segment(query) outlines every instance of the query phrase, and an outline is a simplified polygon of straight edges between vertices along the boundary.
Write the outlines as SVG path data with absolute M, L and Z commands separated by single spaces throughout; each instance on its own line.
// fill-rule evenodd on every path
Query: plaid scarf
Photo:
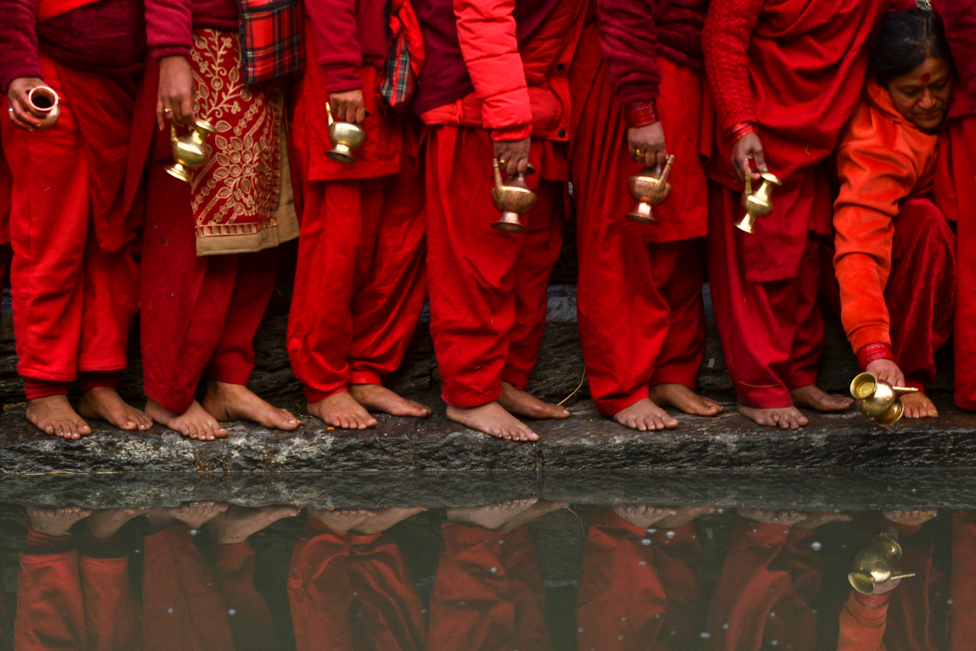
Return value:
M 390 46 L 385 65 L 384 76 L 379 88 L 380 93 L 396 115 L 404 115 L 409 112 L 416 89 L 417 80 L 425 60 L 423 37 L 414 9 L 408 0 L 393 0 L 390 21 Z
M 241 16 L 240 33 L 242 69 L 244 74 L 244 82 L 247 86 L 287 76 L 302 71 L 304 63 L 304 56 L 302 40 L 302 16 L 297 0 L 237 0 Z

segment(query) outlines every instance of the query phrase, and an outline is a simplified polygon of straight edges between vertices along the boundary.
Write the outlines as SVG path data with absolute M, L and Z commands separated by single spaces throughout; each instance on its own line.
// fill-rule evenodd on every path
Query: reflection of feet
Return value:
M 300 508 L 291 506 L 269 506 L 258 508 L 249 508 L 232 505 L 225 511 L 218 514 L 207 522 L 207 527 L 217 544 L 230 544 L 244 542 L 252 535 L 266 528 L 278 520 L 288 517 L 296 517 L 300 512 Z
M 824 412 L 835 412 L 847 410 L 853 403 L 853 399 L 843 396 L 835 394 L 829 394 L 813 384 L 791 390 L 790 395 L 795 405 L 809 408 Z
M 230 421 L 245 420 L 257 423 L 270 429 L 293 430 L 299 426 L 299 420 L 287 410 L 274 407 L 259 397 L 243 385 L 220 382 L 209 380 L 206 393 L 202 405 L 217 421 Z
M 650 387 L 650 400 L 657 405 L 664 407 L 673 407 L 689 415 L 712 416 L 722 413 L 724 409 L 718 402 L 700 395 L 683 385 L 679 384 L 666 383 Z
M 518 389 L 509 383 L 502 381 L 502 393 L 497 402 L 507 411 L 516 416 L 537 419 L 563 419 L 570 416 L 570 412 L 565 408 L 561 406 L 544 402 L 525 391 Z
M 523 441 L 536 441 L 540 439 L 536 433 L 510 413 L 497 402 L 491 402 L 481 406 L 472 408 L 461 408 L 448 405 L 446 411 L 447 418 L 494 437 L 506 440 Z
M 937 512 L 936 510 L 914 510 L 910 511 L 886 509 L 882 511 L 885 518 L 892 522 L 908 526 L 919 526 L 929 521 L 934 518 Z
M 357 402 L 348 391 L 341 391 L 314 403 L 309 403 L 306 408 L 308 412 L 322 420 L 328 425 L 344 429 L 356 429 L 360 430 L 375 426 L 377 422 L 362 405 Z
M 644 505 L 637 506 L 620 506 L 615 508 L 614 511 L 619 517 L 636 527 L 645 529 L 670 516 L 676 515 L 676 509 L 670 508 L 662 508 Z
M 347 391 L 355 401 L 368 411 L 378 411 L 395 416 L 416 417 L 425 417 L 431 414 L 431 410 L 421 403 L 404 398 L 391 390 L 379 384 L 350 384 Z
M 112 538 L 124 524 L 133 519 L 149 512 L 151 507 L 143 506 L 144 507 L 109 509 L 95 510 L 86 522 L 89 531 L 94 538 L 103 539 Z
M 739 404 L 738 409 L 741 414 L 764 426 L 796 430 L 809 423 L 808 419 L 795 407 L 772 408 L 764 409 L 749 407 Z
M 424 507 L 389 507 L 376 512 L 374 517 L 369 518 L 354 527 L 355 533 L 370 535 L 382 532 L 399 523 L 419 513 L 428 510 Z
M 192 529 L 198 529 L 204 524 L 228 509 L 228 504 L 210 501 L 193 502 L 170 508 L 154 507 L 149 511 L 148 516 L 151 527 L 155 532 L 178 522 L 184 523 Z
M 317 508 L 309 507 L 307 510 L 308 516 L 317 520 L 331 529 L 340 532 L 346 532 L 360 525 L 367 520 L 376 516 L 375 511 L 361 510 L 341 510 Z
M 795 525 L 798 529 L 811 530 L 832 522 L 848 522 L 852 520 L 852 516 L 844 513 L 828 512 L 809 513 L 807 519 Z
M 91 433 L 91 428 L 70 405 L 66 395 L 53 395 L 28 401 L 26 412 L 27 419 L 44 432 L 66 439 L 74 440 Z
M 549 513 L 569 507 L 569 504 L 564 502 L 553 502 L 545 500 L 539 500 L 527 509 L 519 513 L 498 530 L 506 534 L 518 528 L 536 520 Z
M 619 423 L 627 427 L 641 431 L 652 431 L 677 428 L 679 422 L 649 399 L 645 398 L 632 404 L 614 415 L 614 419 Z
M 931 399 L 923 392 L 905 394 L 901 398 L 904 408 L 903 416 L 906 418 L 934 418 L 938 417 L 938 411 Z
M 153 421 L 147 414 L 129 405 L 122 399 L 114 388 L 102 386 L 93 388 L 81 394 L 78 405 L 78 413 L 85 418 L 95 418 L 104 420 L 117 427 L 124 430 L 147 430 L 152 427 Z
M 71 527 L 77 522 L 87 517 L 93 512 L 89 509 L 83 509 L 78 507 L 48 508 L 33 506 L 28 506 L 26 509 L 30 524 L 30 528 L 36 532 L 56 537 L 67 535 Z
M 146 404 L 145 411 L 157 422 L 191 439 L 203 441 L 210 441 L 227 436 L 227 430 L 222 427 L 218 421 L 195 400 L 185 413 L 179 414 L 167 411 L 151 398 Z
M 675 514 L 662 519 L 657 522 L 658 527 L 664 529 L 673 529 L 678 528 L 697 518 L 702 515 L 714 513 L 716 509 L 712 507 L 680 507 L 675 509 Z
M 806 520 L 809 517 L 804 513 L 797 511 L 780 511 L 757 509 L 750 509 L 742 508 L 737 511 L 740 516 L 765 524 L 781 524 L 787 526 L 792 526 Z
M 496 504 L 476 507 L 454 508 L 447 510 L 447 517 L 450 521 L 470 524 L 492 530 L 500 529 L 536 503 L 539 499 L 534 497 L 527 499 L 506 501 Z

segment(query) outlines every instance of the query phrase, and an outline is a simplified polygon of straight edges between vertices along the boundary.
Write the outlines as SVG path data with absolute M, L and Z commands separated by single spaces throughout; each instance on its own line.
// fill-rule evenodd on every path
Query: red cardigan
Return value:
M 326 90 L 331 93 L 362 89 L 364 85 L 360 70 L 365 65 L 381 67 L 385 61 L 388 47 L 387 30 L 389 0 L 330 0 L 326 2 L 313 0 L 305 3 L 305 10 L 314 26 L 315 46 L 319 64 L 324 73 Z

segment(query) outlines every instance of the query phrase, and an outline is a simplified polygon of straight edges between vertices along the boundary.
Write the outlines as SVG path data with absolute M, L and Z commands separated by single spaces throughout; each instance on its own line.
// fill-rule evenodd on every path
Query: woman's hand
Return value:
M 46 128 L 43 124 L 45 114 L 32 108 L 28 100 L 28 95 L 33 88 L 44 85 L 43 80 L 37 77 L 21 77 L 15 79 L 8 84 L 7 94 L 10 118 L 17 127 L 28 132 L 40 131 Z
M 764 150 L 757 133 L 748 133 L 733 144 L 731 160 L 740 180 L 744 182 L 747 176 L 751 176 L 752 180 L 759 180 L 761 177 L 760 173 L 768 171 L 764 158 Z M 757 172 L 753 170 L 750 161 L 754 161 Z
M 531 138 L 524 138 L 526 139 L 511 141 L 494 141 L 494 155 L 499 163 L 499 168 L 510 176 L 520 173 L 524 174 L 528 169 Z
M 346 122 L 354 124 L 361 125 L 367 115 L 362 90 L 357 89 L 338 93 L 331 93 L 329 99 L 331 112 L 334 120 Z
M 894 387 L 905 387 L 905 376 L 898 366 L 893 360 L 887 359 L 879 359 L 871 362 L 866 366 L 866 371 L 873 374 L 880 380 L 888 383 Z
M 191 69 L 185 56 L 171 56 L 160 59 L 159 63 L 160 73 L 158 98 L 156 112 L 158 125 L 161 130 L 165 128 L 167 119 L 171 120 L 178 125 L 194 125 L 194 101 L 195 97 L 194 82 Z
M 628 129 L 627 135 L 628 141 L 628 149 L 631 157 L 638 162 L 643 162 L 646 167 L 653 168 L 665 165 L 667 158 L 665 136 L 662 124 L 660 121 L 647 125 Z

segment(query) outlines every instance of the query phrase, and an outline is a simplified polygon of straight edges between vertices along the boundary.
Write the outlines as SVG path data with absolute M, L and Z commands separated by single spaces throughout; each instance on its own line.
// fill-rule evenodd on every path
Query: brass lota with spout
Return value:
M 865 372 L 856 376 L 851 383 L 850 388 L 851 395 L 855 398 L 856 404 L 859 411 L 884 427 L 889 427 L 902 418 L 904 407 L 900 399 L 903 394 L 919 392 L 917 388 L 901 387 L 895 387 L 870 373 Z
M 41 128 L 46 128 L 52 126 L 58 121 L 61 112 L 60 107 L 60 99 L 57 93 L 51 88 L 47 86 L 41 85 L 33 88 L 28 92 L 28 102 L 31 108 L 43 114 Z
M 501 218 L 492 224 L 493 229 L 509 233 L 524 233 L 527 229 L 518 217 L 528 212 L 535 204 L 537 199 L 536 194 L 528 188 L 524 174 L 520 173 L 514 178 L 509 178 L 508 183 L 503 183 L 497 157 L 493 162 L 495 186 L 491 192 L 492 199 L 495 206 L 502 214 Z
M 764 171 L 761 175 L 762 185 L 753 193 L 751 177 L 747 175 L 745 182 L 745 191 L 742 198 L 742 207 L 746 209 L 746 215 L 734 225 L 741 230 L 751 234 L 757 218 L 767 216 L 773 209 L 771 198 L 773 185 L 782 185 L 781 181 L 774 175 Z
M 893 575 L 893 566 L 902 557 L 902 549 L 893 536 L 886 534 L 880 534 L 874 538 L 870 547 L 863 550 L 856 556 L 855 561 L 856 570 L 848 574 L 849 582 L 855 590 L 864 594 L 873 594 L 876 584 L 892 580 L 913 577 L 914 573 Z
M 215 127 L 208 122 L 197 118 L 194 125 L 184 137 L 178 135 L 175 123 L 171 123 L 172 156 L 175 162 L 171 165 L 166 167 L 166 171 L 173 176 L 188 183 L 192 181 L 190 171 L 203 167 L 211 159 L 206 147 L 206 142 L 208 135 L 215 132 Z
M 328 132 L 330 140 L 334 147 L 326 153 L 329 158 L 340 163 L 349 164 L 356 163 L 351 151 L 360 147 L 366 141 L 366 131 L 357 124 L 333 120 L 330 103 L 326 102 L 326 109 L 328 120 Z
M 653 207 L 660 205 L 666 200 L 672 191 L 672 187 L 667 181 L 675 159 L 675 155 L 669 155 L 662 172 L 660 165 L 654 168 L 645 167 L 640 174 L 628 178 L 628 189 L 631 196 L 638 204 L 627 216 L 630 220 L 645 224 L 653 224 L 658 222 L 653 215 Z

